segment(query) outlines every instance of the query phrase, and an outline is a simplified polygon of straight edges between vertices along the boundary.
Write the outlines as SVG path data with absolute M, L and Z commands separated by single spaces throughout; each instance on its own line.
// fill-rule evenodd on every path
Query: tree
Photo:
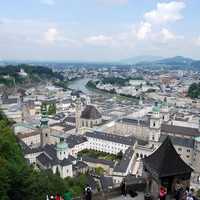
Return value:
M 49 105 L 48 110 L 48 115 L 52 115 L 56 114 L 56 105 L 57 104 L 53 103 Z
M 119 160 L 121 160 L 123 156 L 123 152 L 121 150 L 119 153 L 118 151 L 117 158 Z
M 194 99 L 195 98 L 199 98 L 200 96 L 200 83 L 192 83 L 189 88 L 188 91 L 188 96 Z

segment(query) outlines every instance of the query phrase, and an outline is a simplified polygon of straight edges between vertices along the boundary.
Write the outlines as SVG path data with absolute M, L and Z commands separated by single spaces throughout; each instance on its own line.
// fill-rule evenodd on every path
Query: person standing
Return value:
M 124 178 L 121 184 L 121 194 L 126 197 L 127 193 L 127 185 L 125 180 Z
M 166 187 L 165 189 L 162 185 L 160 188 L 159 197 L 160 200 L 165 200 L 167 194 Z
M 85 189 L 85 199 L 88 200 L 92 200 L 92 190 L 90 186 L 88 184 L 87 187 Z

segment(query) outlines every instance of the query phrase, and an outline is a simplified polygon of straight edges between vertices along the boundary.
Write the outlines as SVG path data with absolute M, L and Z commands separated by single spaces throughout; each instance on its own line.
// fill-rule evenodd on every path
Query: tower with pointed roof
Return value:
M 176 183 L 180 182 L 185 189 L 190 186 L 190 179 L 193 169 L 183 161 L 175 149 L 173 145 L 169 136 L 167 136 L 167 137 L 157 150 L 155 151 L 149 156 L 143 159 L 143 168 L 144 166 L 143 174 L 147 181 L 147 186 L 150 193 L 157 197 L 159 193 L 160 186 L 164 186 L 167 190 L 168 193 L 173 192 L 174 192 Z
M 75 106 L 75 113 L 76 127 L 76 132 L 78 133 L 80 131 L 81 125 L 81 118 L 80 120 L 81 114 L 81 107 L 82 109 L 80 96 L 78 93 L 77 96 Z
M 152 114 L 150 118 L 150 141 L 157 141 L 155 142 L 159 141 L 161 129 L 161 125 L 160 112 L 160 105 L 156 102 L 152 110 Z
M 160 108 L 161 115 L 161 119 L 164 123 L 165 122 L 169 121 L 170 117 L 169 113 L 169 109 L 167 101 L 167 98 L 165 97 L 163 102 L 161 104 L 161 110 Z
M 64 160 L 66 158 L 67 160 L 69 155 L 68 144 L 65 142 L 64 137 L 63 139 L 61 136 L 60 141 L 57 145 L 56 148 L 57 158 L 60 160 Z
M 50 130 L 48 126 L 48 116 L 47 111 L 47 107 L 45 104 L 41 106 L 41 117 L 40 121 L 41 137 L 41 146 L 44 146 L 49 143 L 50 131 Z

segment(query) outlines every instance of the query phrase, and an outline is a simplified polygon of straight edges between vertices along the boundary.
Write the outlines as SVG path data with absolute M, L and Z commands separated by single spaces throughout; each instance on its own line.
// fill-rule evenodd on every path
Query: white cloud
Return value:
M 165 24 L 165 23 L 177 21 L 182 19 L 183 17 L 182 13 L 181 12 L 185 7 L 186 6 L 184 2 L 180 1 L 170 1 L 172 2 L 164 3 L 158 3 L 156 9 L 146 13 L 145 14 L 144 16 L 145 20 L 151 23 L 158 24 Z
M 105 5 L 108 4 L 106 5 L 111 4 L 123 5 L 128 3 L 128 0 L 97 0 L 97 2 Z
M 172 40 L 176 39 L 176 35 L 168 30 L 169 29 L 163 28 L 161 31 L 161 35 L 164 41 Z
M 49 6 L 53 6 L 55 4 L 55 0 L 40 0 L 42 4 L 48 5 Z
M 54 43 L 57 39 L 58 41 L 59 35 L 59 33 L 57 29 L 53 28 L 49 28 L 44 34 L 44 37 L 45 41 L 49 43 Z
M 195 44 L 198 46 L 200 46 L 200 36 L 196 39 Z
M 113 42 L 113 38 L 109 36 L 102 35 L 98 35 L 96 36 L 91 36 L 84 39 L 85 42 L 92 45 L 103 46 L 111 45 Z
M 136 32 L 137 39 L 142 40 L 147 39 L 148 35 L 152 32 L 152 25 L 150 23 L 146 22 L 141 22 L 139 27 L 137 31 Z

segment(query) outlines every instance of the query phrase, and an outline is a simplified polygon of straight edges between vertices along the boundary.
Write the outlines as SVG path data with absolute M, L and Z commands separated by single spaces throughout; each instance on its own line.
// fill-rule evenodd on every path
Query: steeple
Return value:
M 155 141 L 158 142 L 160 137 L 161 127 L 160 111 L 160 106 L 157 101 L 156 103 L 155 101 L 155 104 L 152 110 L 152 114 L 150 118 L 150 131 L 149 138 L 151 141 Z
M 76 99 L 75 108 L 75 112 L 76 126 L 76 132 L 78 133 L 80 131 L 81 125 L 81 118 L 80 120 L 81 114 L 81 109 L 82 111 L 81 106 L 81 102 L 80 95 L 78 94 Z
M 62 138 L 61 136 L 60 141 L 57 145 L 56 147 L 57 157 L 59 160 L 62 160 L 66 158 L 67 159 L 69 155 L 68 145 L 65 141 L 63 137 Z
M 160 123 L 160 107 L 158 103 L 159 102 L 155 102 L 155 104 L 152 110 L 152 114 L 150 120 L 150 128 L 159 129 L 161 124 Z
M 43 104 L 41 107 L 41 115 L 40 124 L 41 128 L 48 127 L 48 119 L 47 108 L 46 104 Z
M 164 100 L 161 105 L 161 120 L 165 122 L 169 121 L 169 117 L 170 119 L 169 114 L 169 109 L 167 101 L 167 99 L 165 96 Z
M 41 146 L 44 146 L 49 143 L 50 131 L 49 127 L 48 126 L 48 120 L 47 107 L 45 104 L 41 106 L 41 114 L 40 125 L 41 133 L 40 137 L 41 141 Z
M 199 114 L 199 117 L 198 126 L 199 124 L 198 129 L 200 133 L 200 116 Z
M 143 104 L 143 97 L 140 95 L 139 101 L 139 105 L 142 106 Z

